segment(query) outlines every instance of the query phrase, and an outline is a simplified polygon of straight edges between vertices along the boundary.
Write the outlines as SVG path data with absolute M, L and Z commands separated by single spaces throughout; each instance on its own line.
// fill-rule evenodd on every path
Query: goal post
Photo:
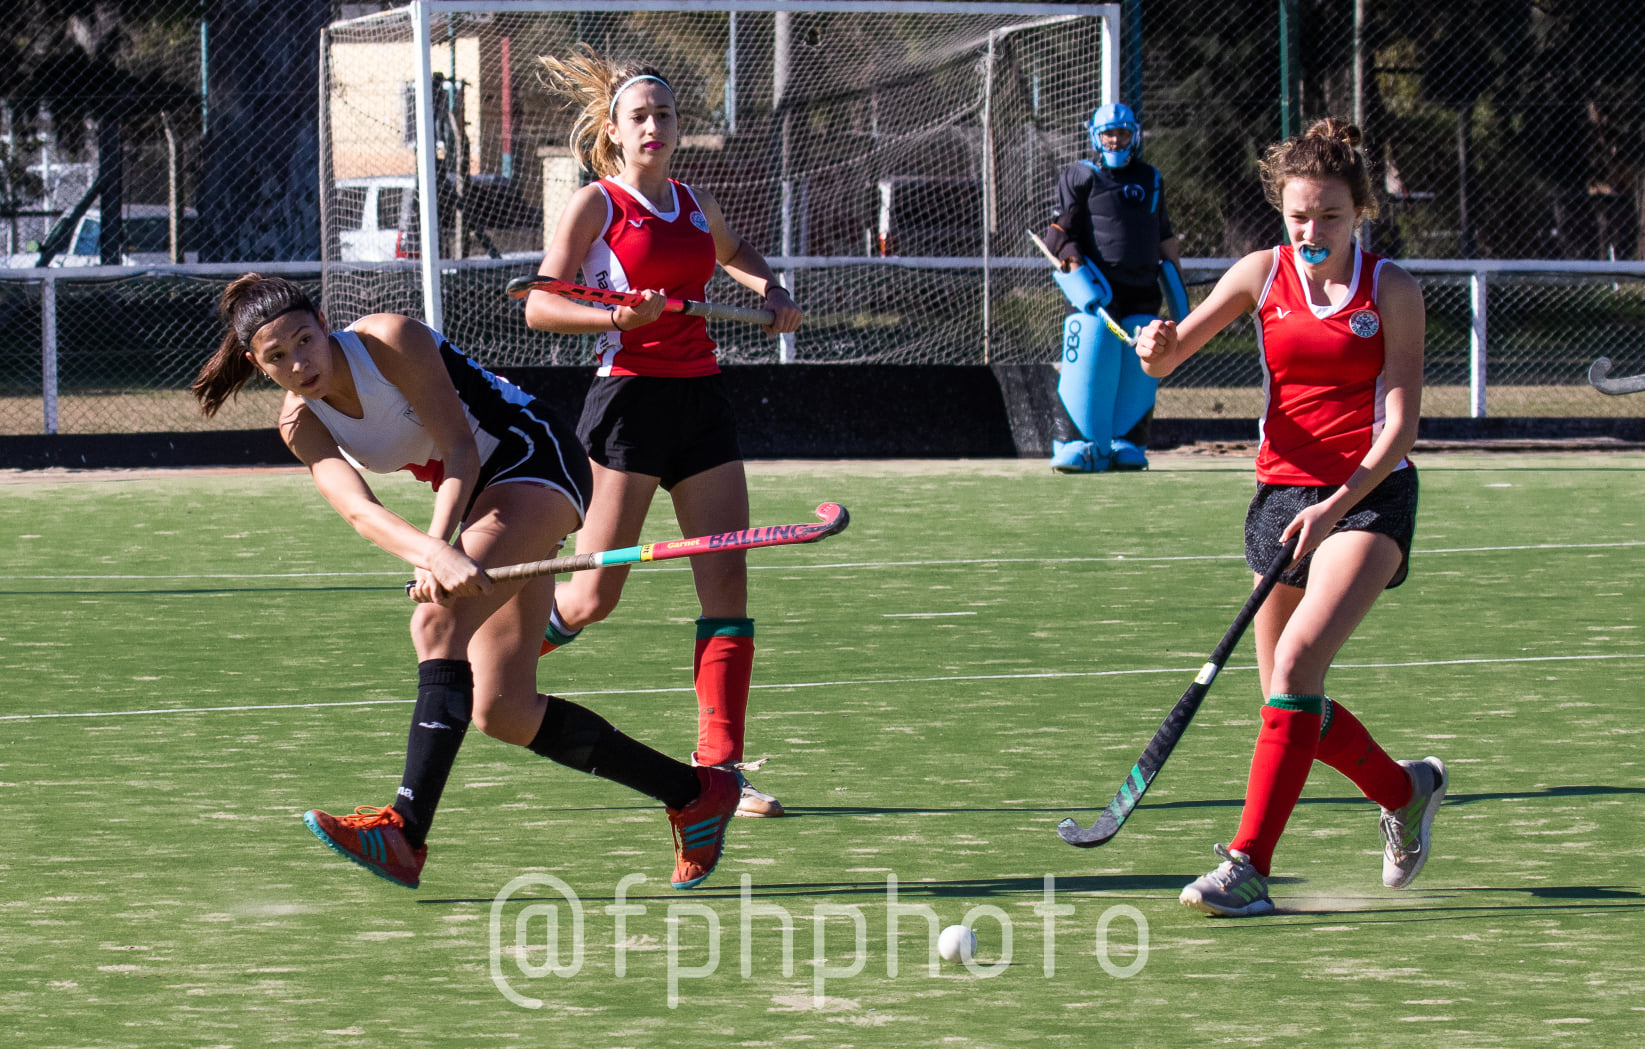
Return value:
M 947 0 L 630 0 L 619 7 L 590 0 L 414 0 L 409 6 L 333 23 L 321 36 L 324 308 L 340 324 L 377 310 L 420 315 L 493 366 L 589 363 L 583 338 L 531 332 L 501 290 L 509 279 L 535 272 L 564 201 L 592 176 L 579 170 L 566 145 L 572 118 L 536 81 L 536 55 L 562 55 L 581 42 L 614 59 L 643 61 L 662 69 L 677 91 L 682 135 L 672 174 L 715 195 L 732 226 L 768 258 L 808 315 L 801 332 L 784 341 L 754 329 L 712 328 L 725 362 L 1011 363 L 1052 359 L 1062 310 L 1023 229 L 1048 221 L 1057 173 L 1089 152 L 1082 122 L 1096 106 L 1119 99 L 1120 5 Z M 718 273 L 708 297 L 749 306 L 753 296 Z

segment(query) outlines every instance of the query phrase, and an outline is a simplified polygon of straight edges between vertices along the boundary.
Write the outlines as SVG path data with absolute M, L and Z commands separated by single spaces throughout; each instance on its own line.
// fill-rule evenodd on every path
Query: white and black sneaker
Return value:
M 1448 772 L 1440 759 L 1431 756 L 1419 761 L 1400 761 L 1413 782 L 1413 793 L 1409 803 L 1397 810 L 1381 809 L 1380 826 L 1384 841 L 1383 884 L 1391 888 L 1405 888 L 1414 881 L 1427 861 L 1431 850 L 1431 826 L 1448 786 Z
M 763 758 L 752 762 L 727 762 L 712 766 L 736 773 L 741 789 L 741 796 L 735 815 L 741 817 L 757 817 L 769 818 L 785 816 L 785 810 L 779 800 L 753 786 L 744 774 L 744 770 L 757 770 L 767 759 Z M 692 766 L 700 766 L 694 752 L 691 760 Z
M 1212 915 L 1226 917 L 1243 917 L 1264 915 L 1274 912 L 1274 905 L 1269 896 L 1266 880 L 1250 862 L 1247 854 L 1219 844 L 1215 846 L 1215 853 L 1225 861 L 1218 867 L 1185 887 L 1178 899 L 1185 905 Z

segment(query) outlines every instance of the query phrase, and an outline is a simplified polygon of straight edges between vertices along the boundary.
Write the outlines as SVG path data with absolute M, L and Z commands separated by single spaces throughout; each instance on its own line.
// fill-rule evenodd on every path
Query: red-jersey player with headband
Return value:
M 1439 758 L 1394 762 L 1347 709 L 1324 695 L 1325 676 L 1335 656 L 1382 592 L 1405 581 L 1417 507 L 1417 471 L 1407 457 L 1417 434 L 1423 365 L 1425 318 L 1421 287 L 1410 274 L 1359 247 L 1353 232 L 1376 209 L 1357 127 L 1326 118 L 1300 137 L 1269 147 L 1261 167 L 1266 196 L 1283 214 L 1289 243 L 1244 257 L 1225 274 L 1209 297 L 1179 325 L 1158 321 L 1139 334 L 1137 352 L 1148 374 L 1164 378 L 1243 312 L 1256 313 L 1266 401 L 1257 464 L 1258 487 L 1245 524 L 1247 562 L 1259 574 L 1293 533 L 1299 536 L 1298 555 L 1255 618 L 1261 688 L 1266 696 L 1239 829 L 1229 846 L 1216 846 L 1223 863 L 1182 890 L 1184 905 L 1230 918 L 1273 911 L 1267 883 L 1275 847 L 1316 759 L 1340 771 L 1382 809 L 1383 883 L 1396 889 L 1411 884 L 1430 856 L 1430 826 L 1447 788 L 1447 771 Z
M 661 72 L 646 65 L 613 62 L 582 46 L 567 58 L 542 57 L 545 85 L 578 111 L 570 145 L 584 167 L 601 177 L 575 194 L 562 213 L 539 273 L 606 288 L 645 293 L 639 307 L 590 306 L 538 291 L 528 297 L 525 316 L 532 329 L 598 335 L 599 366 L 577 428 L 594 468 L 593 495 L 578 547 L 596 550 L 635 546 L 658 485 L 669 492 L 680 526 L 687 536 L 748 528 L 748 491 L 732 407 L 722 387 L 718 359 L 702 318 L 663 312 L 667 297 L 701 300 L 716 263 L 733 278 L 761 295 L 774 315 L 768 334 L 795 331 L 803 315 L 758 252 L 729 228 L 713 196 L 670 178 L 670 164 L 681 137 L 675 94 Z M 748 617 L 746 563 L 742 551 L 694 557 L 692 567 L 701 613 L 695 624 L 694 681 L 700 715 L 694 763 L 736 770 L 742 784 L 739 816 L 781 816 L 778 800 L 750 785 L 743 773 L 745 725 L 754 651 L 754 622 Z M 612 567 L 578 574 L 558 589 L 542 651 L 568 643 L 583 627 L 606 618 L 618 604 L 629 569 Z

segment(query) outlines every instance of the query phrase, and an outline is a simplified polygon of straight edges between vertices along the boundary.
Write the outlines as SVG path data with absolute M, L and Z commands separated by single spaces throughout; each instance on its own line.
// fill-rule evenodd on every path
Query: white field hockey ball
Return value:
M 945 961 L 971 961 L 975 955 L 977 944 L 976 936 L 970 928 L 960 925 L 951 925 L 941 931 L 938 938 L 938 953 Z

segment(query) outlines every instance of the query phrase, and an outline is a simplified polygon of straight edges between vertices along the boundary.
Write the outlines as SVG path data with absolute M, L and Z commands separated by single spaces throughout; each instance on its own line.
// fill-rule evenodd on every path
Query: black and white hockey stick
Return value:
M 1077 847 L 1092 847 L 1104 844 L 1116 835 L 1163 767 L 1205 698 L 1212 683 L 1231 655 L 1254 616 L 1295 554 L 1298 538 L 1294 536 L 1285 543 L 1192 683 L 1177 702 L 1123 782 L 1114 798 L 1091 827 L 1084 827 L 1072 818 L 1066 818 L 1057 824 L 1057 834 L 1066 842 Z
M 1591 365 L 1588 375 L 1589 381 L 1596 389 L 1605 394 L 1615 396 L 1645 391 L 1645 374 L 1626 377 L 1612 378 L 1608 376 L 1613 362 L 1609 358 L 1601 357 Z

